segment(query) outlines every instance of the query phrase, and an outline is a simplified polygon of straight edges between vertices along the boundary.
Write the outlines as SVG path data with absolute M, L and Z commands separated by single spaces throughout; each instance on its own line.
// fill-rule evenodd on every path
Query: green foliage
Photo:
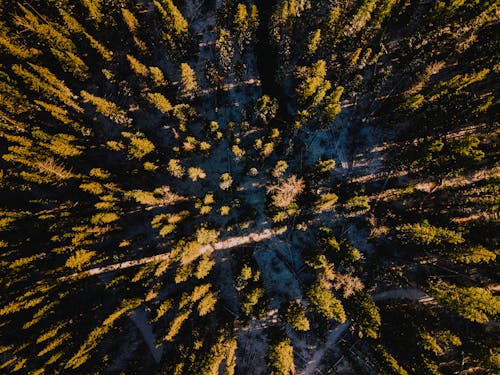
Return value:
M 103 16 L 101 8 L 102 7 L 101 2 L 101 0 L 82 0 L 83 5 L 86 7 L 89 13 L 90 18 L 94 20 L 96 24 L 97 24 L 101 23 Z
M 233 182 L 233 180 L 230 174 L 228 173 L 224 173 L 220 176 L 220 180 L 219 187 L 223 190 L 229 190 Z
M 262 97 L 257 100 L 255 107 L 257 117 L 261 120 L 266 124 L 272 119 L 276 116 L 278 109 L 278 100 L 274 98 L 274 99 L 267 95 L 263 95 Z
M 171 204 L 183 198 L 169 190 L 171 189 L 167 186 L 163 186 L 156 189 L 151 192 L 140 190 L 135 190 L 127 193 L 126 196 L 133 199 L 139 203 L 144 205 L 153 206 L 166 206 Z
M 150 75 L 156 87 L 160 87 L 164 85 L 166 82 L 163 72 L 160 68 L 156 67 L 152 66 L 154 67 L 149 67 Z
M 122 12 L 123 19 L 129 30 L 132 34 L 136 33 L 139 27 L 139 23 L 137 19 L 132 12 L 125 8 L 121 8 L 121 14 Z
M 80 249 L 79 248 L 72 256 L 68 258 L 65 264 L 66 267 L 75 268 L 81 272 L 82 268 L 88 264 L 96 254 L 96 252 L 95 251 L 91 251 Z
M 340 98 L 344 91 L 344 87 L 338 86 L 331 94 L 326 97 L 325 102 L 325 109 L 324 109 L 327 121 L 332 121 L 341 111 Z
M 194 96 L 199 89 L 195 72 L 187 63 L 183 63 L 180 65 L 181 77 L 181 94 L 187 96 Z
M 138 136 L 128 132 L 121 132 L 122 136 L 129 139 L 130 143 L 129 146 L 129 152 L 131 156 L 137 159 L 141 159 L 155 150 L 155 147 L 153 143 L 143 136 L 141 135 Z
M 430 290 L 433 296 L 442 304 L 455 312 L 464 318 L 473 322 L 484 323 L 492 319 L 500 313 L 500 297 L 492 295 L 489 291 L 478 287 L 461 287 L 443 282 L 433 286 Z
M 180 160 L 176 159 L 170 159 L 168 165 L 168 169 L 169 173 L 173 176 L 177 178 L 181 178 L 183 177 L 185 173 L 185 169 L 180 162 Z
M 131 123 L 131 120 L 127 116 L 127 112 L 120 108 L 114 103 L 103 98 L 94 95 L 82 90 L 80 93 L 83 99 L 91 103 L 96 107 L 96 111 L 107 117 L 111 120 L 119 124 L 124 125 Z
M 443 355 L 449 348 L 453 347 L 457 347 L 462 345 L 460 338 L 448 330 L 444 331 L 430 332 L 421 332 L 420 334 L 421 344 L 424 350 L 432 353 L 437 356 Z
M 188 170 L 188 175 L 190 179 L 194 182 L 200 179 L 204 179 L 206 178 L 206 174 L 204 170 L 202 168 L 196 167 L 189 167 Z
M 321 29 L 316 29 L 311 35 L 309 39 L 309 42 L 306 48 L 308 56 L 309 55 L 313 55 L 318 50 L 321 40 Z
M 378 0 L 363 0 L 363 1 L 357 12 L 354 16 L 351 22 L 349 33 L 352 34 L 356 34 L 365 27 L 366 23 L 369 21 L 376 6 Z
M 202 279 L 206 277 L 210 272 L 215 264 L 215 262 L 213 258 L 209 255 L 203 255 L 200 259 L 200 260 L 196 269 L 195 275 L 198 279 Z
M 143 64 L 137 59 L 134 56 L 127 54 L 127 59 L 133 72 L 139 76 L 146 77 L 148 77 L 149 73 L 149 71 L 148 67 Z
M 248 13 L 246 4 L 238 3 L 237 6 L 233 24 L 237 41 L 238 47 L 242 52 L 244 45 L 248 43 L 251 36 L 251 21 Z
M 211 291 L 204 296 L 203 297 L 200 301 L 198 305 L 198 312 L 200 316 L 204 316 L 213 311 L 214 311 L 216 303 L 217 303 L 218 299 L 217 293 Z
M 92 224 L 97 225 L 106 225 L 118 220 L 119 218 L 118 214 L 110 212 L 104 213 L 103 211 L 102 213 L 98 213 L 92 216 L 91 220 L 90 220 Z
M 285 375 L 294 374 L 295 372 L 293 349 L 291 342 L 289 338 L 284 339 L 279 341 L 280 342 L 273 343 L 269 346 L 268 359 L 268 364 L 271 370 L 270 374 L 277 375 Z
M 237 145 L 233 145 L 232 148 L 232 152 L 237 160 L 238 160 L 242 159 L 246 152 Z
M 33 12 L 29 10 L 23 5 L 19 4 L 19 7 L 24 15 L 23 17 L 19 16 L 16 18 L 16 22 L 27 30 L 34 32 L 38 37 L 50 46 L 55 48 L 62 52 L 70 52 L 75 53 L 77 52 L 76 47 L 72 41 L 64 35 L 64 33 L 60 31 L 54 23 L 45 21 L 37 11 Z
M 102 180 L 106 180 L 110 178 L 110 173 L 100 168 L 92 168 L 89 173 L 90 176 L 95 177 Z
M 344 208 L 345 208 L 347 212 L 358 214 L 363 214 L 367 212 L 371 209 L 371 207 L 369 203 L 369 198 L 366 196 L 354 196 L 354 197 L 350 199 L 344 204 Z
M 320 197 L 314 204 L 316 211 L 321 212 L 332 210 L 334 205 L 335 205 L 338 200 L 338 196 L 334 193 L 325 193 L 320 196 Z
M 88 183 L 84 183 L 80 185 L 80 188 L 84 191 L 88 192 L 95 195 L 99 195 L 104 193 L 105 191 L 103 185 L 97 182 L 92 182 Z
M 325 94 L 331 87 L 331 83 L 325 80 L 326 74 L 326 62 L 323 60 L 319 60 L 308 68 L 306 68 L 303 74 L 303 80 L 297 90 L 299 99 L 303 102 L 307 101 L 308 99 L 312 99 L 314 103 L 319 104 L 323 99 Z
M 65 369 L 76 369 L 82 366 L 89 360 L 91 351 L 96 348 L 98 344 L 102 339 L 112 328 L 115 322 L 127 312 L 138 307 L 141 303 L 141 301 L 137 299 L 127 299 L 122 301 L 119 307 L 103 321 L 102 325 L 98 326 L 91 331 L 86 340 L 80 348 L 77 353 L 70 358 L 65 365 Z
M 486 263 L 494 262 L 496 259 L 496 253 L 489 250 L 482 246 L 478 245 L 477 246 L 473 246 L 461 248 L 458 248 L 455 252 L 451 254 L 451 257 L 454 262 L 469 264 Z
M 408 375 L 408 373 L 386 349 L 381 344 L 377 344 L 374 349 L 378 356 L 385 373 L 393 375 Z
M 74 77 L 82 81 L 88 78 L 88 74 L 87 73 L 89 69 L 88 67 L 77 55 L 70 51 L 62 51 L 52 48 L 51 51 L 54 56 L 59 60 L 64 71 L 72 73 Z
M 219 36 L 216 42 L 216 49 L 217 53 L 218 63 L 223 72 L 226 74 L 228 73 L 231 67 L 234 54 L 234 48 L 233 46 L 230 32 L 220 27 L 219 32 Z
M 282 177 L 288 168 L 288 164 L 287 162 L 283 160 L 279 160 L 276 164 L 272 172 L 273 177 L 278 178 Z
M 413 243 L 419 245 L 434 245 L 447 244 L 454 245 L 466 242 L 461 233 L 445 228 L 433 226 L 426 220 L 421 223 L 402 225 L 399 230 L 404 241 Z
M 243 311 L 246 316 L 250 316 L 255 306 L 258 304 L 260 299 L 264 296 L 264 290 L 261 288 L 255 287 L 257 288 L 253 288 L 245 293 L 241 301 L 241 307 Z
M 285 308 L 284 313 L 284 318 L 295 330 L 300 331 L 308 331 L 310 327 L 309 321 L 305 315 L 305 309 L 299 302 L 293 301 L 288 304 Z
M 9 54 L 16 57 L 20 59 L 27 60 L 31 58 L 35 57 L 41 54 L 41 51 L 35 48 L 29 48 L 22 44 L 23 43 L 13 36 L 9 35 L 4 31 L 0 29 L 0 48 Z
M 161 302 L 161 303 L 156 310 L 156 316 L 151 320 L 154 322 L 158 321 L 161 318 L 174 307 L 172 300 L 168 299 L 165 300 Z
M 341 303 L 338 299 L 334 297 L 333 293 L 319 282 L 314 282 L 308 291 L 307 296 L 312 306 L 315 311 L 326 318 L 334 319 L 341 323 L 346 322 L 346 315 L 343 307 Z
M 360 338 L 366 337 L 374 339 L 378 339 L 378 333 L 381 323 L 381 317 L 378 309 L 372 301 L 370 295 L 364 291 L 361 291 L 348 298 L 345 304 L 348 315 L 352 325 Z
M 178 314 L 172 321 L 169 327 L 167 334 L 165 335 L 164 340 L 168 341 L 172 341 L 177 334 L 178 334 L 184 323 L 189 317 L 191 313 L 192 312 L 190 308 L 186 308 L 182 310 L 178 313 Z
M 26 69 L 20 65 L 13 65 L 12 68 L 13 72 L 21 78 L 33 91 L 41 93 L 49 99 L 53 99 L 62 103 L 74 109 L 79 112 L 83 111 L 79 105 L 74 100 L 76 97 L 66 85 L 63 81 L 59 80 L 49 69 L 35 64 L 29 64 L 32 70 Z
M 172 0 L 161 0 L 159 1 L 153 1 L 154 6 L 159 14 L 162 21 L 162 25 L 166 35 L 165 37 L 168 38 L 172 35 L 178 37 L 185 37 L 188 31 L 188 24 L 179 10 L 175 5 Z

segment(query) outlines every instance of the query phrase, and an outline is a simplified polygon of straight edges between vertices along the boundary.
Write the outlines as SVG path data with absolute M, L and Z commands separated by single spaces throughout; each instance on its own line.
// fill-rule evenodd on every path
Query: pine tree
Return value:
M 223 173 L 220 177 L 220 183 L 219 185 L 222 190 L 229 190 L 233 182 L 233 180 L 230 174 L 228 173 Z
M 123 17 L 123 19 L 127 27 L 132 34 L 136 34 L 137 31 L 139 27 L 139 23 L 137 19 L 131 11 L 130 11 L 126 8 L 121 8 L 121 12 Z
M 357 12 L 354 16 L 351 22 L 349 31 L 349 35 L 353 35 L 357 34 L 360 30 L 364 28 L 366 24 L 370 19 L 373 12 L 376 6 L 378 0 L 364 0 Z
M 270 374 L 275 375 L 287 375 L 294 374 L 295 372 L 293 349 L 291 342 L 289 338 L 285 338 L 277 342 L 273 343 L 269 346 L 268 359 L 268 363 L 271 369 Z
M 333 293 L 319 282 L 315 282 L 310 288 L 307 295 L 315 311 L 321 315 L 325 317 L 330 319 L 334 319 L 341 323 L 346 322 L 346 315 L 343 307 L 341 303 L 338 299 L 334 297 Z
M 75 268 L 80 271 L 81 271 L 83 267 L 89 264 L 92 258 L 96 255 L 96 251 L 91 251 L 80 249 L 75 252 L 75 254 L 70 257 L 66 262 L 66 267 Z
M 72 41 L 64 35 L 64 33 L 58 30 L 56 26 L 52 23 L 43 21 L 39 17 L 22 5 L 18 4 L 24 14 L 24 17 L 18 16 L 16 18 L 16 23 L 21 26 L 36 33 L 40 39 L 44 40 L 48 45 L 63 52 L 68 52 L 77 53 L 76 47 Z
M 74 100 L 76 97 L 67 86 L 52 73 L 47 68 L 33 64 L 29 64 L 35 73 L 26 69 L 20 65 L 13 65 L 12 68 L 13 72 L 20 77 L 28 84 L 33 91 L 45 94 L 47 98 L 57 100 L 79 112 L 83 112 L 82 108 Z
M 326 63 L 323 59 L 318 61 L 305 70 L 304 78 L 297 90 L 299 98 L 302 102 L 312 99 L 313 103 L 318 104 L 322 101 L 326 93 L 330 89 L 331 85 L 330 82 L 325 80 L 326 74 Z
M 205 179 L 206 177 L 206 173 L 204 172 L 202 168 L 196 167 L 191 167 L 189 168 L 188 169 L 188 175 L 191 180 L 195 182 L 196 181 L 199 179 Z
M 131 123 L 131 120 L 127 117 L 127 113 L 123 109 L 119 108 L 116 104 L 105 99 L 94 95 L 82 90 L 80 93 L 83 99 L 91 103 L 96 107 L 96 111 L 100 113 L 106 117 L 115 122 L 122 125 L 127 125 Z
M 160 87 L 164 85 L 166 83 L 164 75 L 161 69 L 157 67 L 151 67 L 149 68 L 151 77 L 156 86 L 156 87 Z
M 3 28 L 0 22 L 0 47 L 6 52 L 11 55 L 23 60 L 28 60 L 35 57 L 39 56 L 41 53 L 41 51 L 35 48 L 31 48 L 24 46 L 22 42 L 16 38 L 12 36 L 7 34 L 7 31 Z
M 130 66 L 134 73 L 142 77 L 148 77 L 149 75 L 149 69 L 137 59 L 131 55 L 127 54 L 127 59 L 129 62 Z
M 216 45 L 217 57 L 218 64 L 224 73 L 227 74 L 232 66 L 232 61 L 234 54 L 234 48 L 231 40 L 231 36 L 230 32 L 222 28 L 219 31 L 219 36 L 216 41 Z
M 184 176 L 185 172 L 185 168 L 181 165 L 180 160 L 176 159 L 170 159 L 168 165 L 168 170 L 170 174 L 177 178 L 181 178 Z
M 347 299 L 345 306 L 352 325 L 358 334 L 359 337 L 366 337 L 374 339 L 378 339 L 378 333 L 381 323 L 381 317 L 378 308 L 372 301 L 369 294 L 364 291 L 360 291 Z
M 162 0 L 158 1 L 153 1 L 154 5 L 158 12 L 162 21 L 162 25 L 166 34 L 168 38 L 171 35 L 177 37 L 186 38 L 188 31 L 188 24 L 178 9 L 174 4 L 172 0 Z
M 169 112 L 173 109 L 173 107 L 168 99 L 164 97 L 161 93 L 148 93 L 147 96 L 148 101 L 155 106 L 158 110 L 164 114 L 168 113 Z
M 288 303 L 284 310 L 284 318 L 295 330 L 300 331 L 308 331 L 310 327 L 309 321 L 305 315 L 305 309 L 298 301 L 295 301 Z
M 454 311 L 464 318 L 476 323 L 485 323 L 492 319 L 500 313 L 500 297 L 494 295 L 490 292 L 482 288 L 476 287 L 461 287 L 443 282 L 432 286 L 430 290 L 431 294 L 437 299 L 439 303 Z
M 65 52 L 52 48 L 51 51 L 54 56 L 59 60 L 64 71 L 69 72 L 76 78 L 83 81 L 89 77 L 87 73 L 89 69 L 88 67 L 78 56 L 71 52 Z
M 325 102 L 325 114 L 328 121 L 332 121 L 341 111 L 340 98 L 344 90 L 343 86 L 338 86 L 331 94 L 326 97 Z
M 431 245 L 450 244 L 454 245 L 463 243 L 465 240 L 460 233 L 449 229 L 433 226 L 426 220 L 421 223 L 401 225 L 400 232 L 404 241 L 411 242 L 420 245 Z
M 89 42 L 91 46 L 96 52 L 100 54 L 103 59 L 108 62 L 112 60 L 113 53 L 106 48 L 103 44 L 98 41 L 88 33 L 82 25 L 73 17 L 68 13 L 62 9 L 58 9 L 60 13 L 63 18 L 65 24 L 71 32 L 76 34 L 83 35 Z
M 125 132 L 121 132 L 122 136 L 129 139 L 130 143 L 129 148 L 129 152 L 132 157 L 139 159 L 141 159 L 148 154 L 154 151 L 155 147 L 154 144 L 142 135 L 135 135 L 131 133 Z
M 277 99 L 269 97 L 268 95 L 264 95 L 257 100 L 255 107 L 257 118 L 261 119 L 265 123 L 263 124 L 268 124 L 271 119 L 275 118 L 278 110 L 278 103 Z
M 102 22 L 103 16 L 101 8 L 102 8 L 101 0 L 82 0 L 82 4 L 86 7 L 89 13 L 90 17 L 94 21 L 96 25 L 100 24 Z
M 311 35 L 309 41 L 309 43 L 306 48 L 307 50 L 307 54 L 311 56 L 315 54 L 319 47 L 321 40 L 321 29 L 316 29 Z
M 216 303 L 217 303 L 218 299 L 217 293 L 211 291 L 205 295 L 200 301 L 198 307 L 198 312 L 200 316 L 204 316 L 213 311 L 214 311 Z
M 233 24 L 234 29 L 238 47 L 240 51 L 243 51 L 245 45 L 248 43 L 251 36 L 250 21 L 246 5 L 241 3 L 240 2 L 237 6 Z
M 181 94 L 184 96 L 193 97 L 199 89 L 195 72 L 193 70 L 187 63 L 183 63 L 180 65 L 181 77 Z

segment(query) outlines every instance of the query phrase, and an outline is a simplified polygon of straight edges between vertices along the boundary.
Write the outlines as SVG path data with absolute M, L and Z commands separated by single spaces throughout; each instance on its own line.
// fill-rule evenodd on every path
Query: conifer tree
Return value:
M 199 89 L 195 72 L 193 70 L 187 63 L 183 63 L 180 65 L 181 77 L 181 94 L 186 96 L 193 97 Z
M 96 111 L 107 117 L 111 120 L 117 123 L 123 125 L 127 125 L 132 121 L 127 117 L 127 113 L 123 109 L 119 108 L 116 104 L 105 99 L 94 95 L 82 90 L 80 94 L 84 100 L 90 102 L 96 107 Z
M 152 104 L 161 112 L 165 114 L 169 112 L 173 109 L 173 107 L 168 99 L 164 97 L 161 93 L 148 93 L 147 96 L 148 101 Z
M 217 56 L 218 63 L 223 72 L 226 74 L 228 73 L 232 65 L 232 61 L 234 54 L 234 48 L 232 44 L 231 36 L 230 32 L 222 28 L 219 31 L 219 36 L 216 42 L 216 46 Z

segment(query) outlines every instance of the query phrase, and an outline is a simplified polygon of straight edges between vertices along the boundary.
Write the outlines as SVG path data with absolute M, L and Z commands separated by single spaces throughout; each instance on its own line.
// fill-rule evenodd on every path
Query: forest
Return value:
M 398 375 L 500 374 L 500 159 L 499 146 L 500 0 L 0 0 L 0 374 L 325 375 L 329 374 Z

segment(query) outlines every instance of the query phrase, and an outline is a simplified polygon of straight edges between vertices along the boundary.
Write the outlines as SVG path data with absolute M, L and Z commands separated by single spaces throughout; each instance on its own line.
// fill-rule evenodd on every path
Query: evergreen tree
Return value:
M 199 88 L 198 85 L 196 75 L 192 68 L 186 63 L 182 63 L 180 66 L 181 76 L 181 94 L 185 96 L 192 97 L 196 94 Z
M 270 374 L 277 375 L 285 375 L 294 374 L 295 372 L 293 349 L 291 342 L 289 338 L 285 338 L 277 342 L 273 343 L 269 346 L 268 359 L 268 363 L 271 370 Z
M 341 303 L 338 299 L 334 297 L 333 293 L 318 282 L 315 282 L 310 288 L 307 295 L 315 311 L 321 315 L 325 317 L 330 319 L 334 319 L 341 323 L 346 322 L 346 315 L 343 307 Z

